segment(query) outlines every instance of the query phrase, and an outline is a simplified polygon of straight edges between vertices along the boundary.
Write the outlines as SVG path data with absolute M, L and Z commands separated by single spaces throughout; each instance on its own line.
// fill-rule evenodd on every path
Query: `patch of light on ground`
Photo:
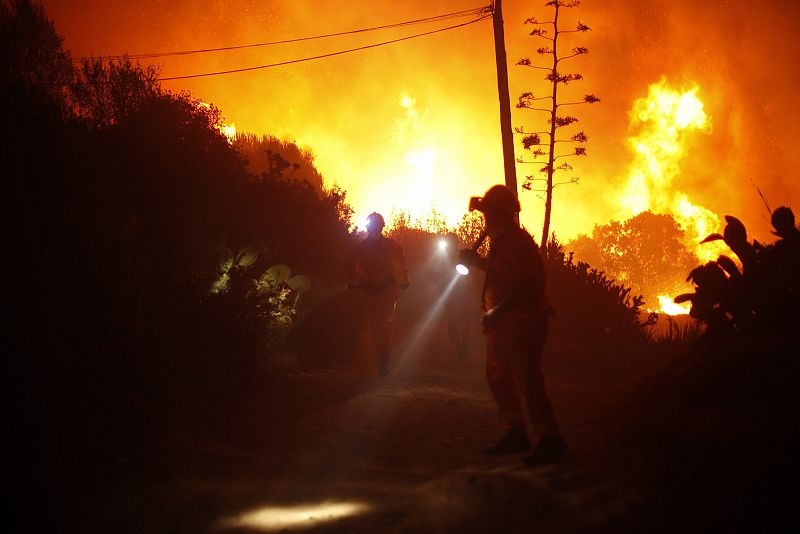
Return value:
M 223 528 L 249 528 L 269 532 L 276 532 L 289 529 L 291 530 L 309 528 L 328 522 L 363 513 L 369 508 L 366 504 L 354 502 L 345 502 L 339 503 L 325 502 L 317 504 L 292 506 L 268 506 L 247 512 L 234 517 L 223 520 L 220 525 Z

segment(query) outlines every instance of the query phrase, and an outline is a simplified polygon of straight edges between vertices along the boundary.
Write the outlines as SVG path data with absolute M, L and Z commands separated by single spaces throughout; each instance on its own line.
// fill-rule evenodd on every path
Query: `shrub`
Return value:
M 553 326 L 556 333 L 579 339 L 589 348 L 606 348 L 610 345 L 617 346 L 646 340 L 643 327 L 653 324 L 658 315 L 651 313 L 642 320 L 643 298 L 639 295 L 633 295 L 630 288 L 608 277 L 605 272 L 594 268 L 584 262 L 575 262 L 573 253 L 567 254 L 554 234 L 544 255 L 546 272 L 548 277 L 546 290 L 551 304 L 555 309 L 556 316 Z

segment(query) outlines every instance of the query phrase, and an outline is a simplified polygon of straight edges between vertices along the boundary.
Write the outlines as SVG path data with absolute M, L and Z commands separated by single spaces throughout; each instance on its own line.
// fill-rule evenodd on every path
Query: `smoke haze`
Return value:
M 555 192 L 552 229 L 566 240 L 623 215 L 617 199 L 633 158 L 627 144 L 632 104 L 662 78 L 679 89 L 696 85 L 712 128 L 688 136 L 675 187 L 687 193 L 694 202 L 717 213 L 738 215 L 757 238 L 770 239 L 768 214 L 752 183 L 760 187 L 773 209 L 782 204 L 798 209 L 797 167 L 800 161 L 794 142 L 800 135 L 795 97 L 800 80 L 800 44 L 793 36 L 800 8 L 793 2 L 587 0 L 578 9 L 564 10 L 564 28 L 582 20 L 593 31 L 564 37 L 568 47 L 587 46 L 591 54 L 573 59 L 567 69 L 584 74 L 585 80 L 570 85 L 564 95 L 598 94 L 602 103 L 570 109 L 581 120 L 576 127 L 589 135 L 588 157 L 572 161 L 581 184 L 560 186 Z M 241 74 L 164 82 L 166 89 L 186 90 L 217 105 L 238 130 L 293 139 L 316 154 L 316 163 L 329 185 L 337 183 L 346 189 L 359 217 L 374 210 L 390 212 L 394 205 L 422 215 L 432 206 L 455 218 L 466 209 L 468 198 L 503 180 L 491 21 L 483 21 L 463 28 L 352 54 Z M 234 45 L 329 33 L 431 16 L 481 6 L 469 0 L 386 2 L 264 1 L 52 1 L 43 2 L 73 56 L 160 52 Z M 158 59 L 163 77 L 258 65 L 351 48 L 468 21 L 457 20 L 303 43 L 230 52 Z M 543 2 L 506 1 L 503 5 L 512 103 L 521 92 L 546 93 L 542 71 L 513 66 L 521 56 L 537 60 L 535 50 L 540 44 L 522 23 L 528 17 L 550 20 Z M 538 239 L 544 205 L 534 192 L 522 192 L 522 221 Z M 545 120 L 539 112 L 513 109 L 513 125 L 540 129 Z M 520 164 L 517 179 L 536 172 L 538 165 Z M 529 159 L 517 142 L 516 155 Z

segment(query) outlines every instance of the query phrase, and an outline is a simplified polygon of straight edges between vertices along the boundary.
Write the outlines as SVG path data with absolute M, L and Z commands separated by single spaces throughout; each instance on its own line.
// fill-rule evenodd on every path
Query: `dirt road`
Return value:
M 373 375 L 374 370 L 352 368 L 288 375 L 283 383 L 241 402 L 242 410 L 217 414 L 198 414 L 198 420 L 217 420 L 214 427 L 168 434 L 150 446 L 112 451 L 86 470 L 86 481 L 74 480 L 64 487 L 65 524 L 85 532 L 295 532 L 524 532 L 580 529 L 603 522 L 616 508 L 627 506 L 624 496 L 615 501 L 592 459 L 604 439 L 615 416 L 625 406 L 638 379 L 606 362 L 587 362 L 585 355 L 548 345 L 544 371 L 559 421 L 572 452 L 567 465 L 524 469 L 519 455 L 498 459 L 485 455 L 481 450 L 500 436 L 493 403 L 483 376 L 483 353 L 480 336 L 474 335 L 471 360 L 458 363 L 441 330 L 403 333 L 392 374 L 383 380 Z

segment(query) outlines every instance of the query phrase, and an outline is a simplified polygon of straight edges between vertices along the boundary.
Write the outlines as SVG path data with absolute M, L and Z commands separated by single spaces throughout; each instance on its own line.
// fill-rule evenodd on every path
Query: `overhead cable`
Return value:
M 359 47 L 342 50 L 330 53 L 301 58 L 268 64 L 228 70 L 186 75 L 165 77 L 159 77 L 159 81 L 168 81 L 213 76 L 237 73 L 263 69 L 320 59 L 383 46 L 428 35 L 434 34 L 466 26 L 476 23 L 491 17 L 491 14 L 484 14 L 478 18 L 467 22 L 434 30 Z
M 99 56 L 100 57 L 84 56 L 72 60 L 76 63 L 93 60 L 108 61 L 128 59 L 130 60 L 149 59 L 173 56 L 178 56 L 237 50 L 300 42 L 369 32 L 374 31 L 449 20 L 470 16 L 480 16 L 486 13 L 487 7 L 476 8 L 423 18 L 371 27 L 319 35 L 256 43 L 213 48 L 190 50 L 117 55 Z

